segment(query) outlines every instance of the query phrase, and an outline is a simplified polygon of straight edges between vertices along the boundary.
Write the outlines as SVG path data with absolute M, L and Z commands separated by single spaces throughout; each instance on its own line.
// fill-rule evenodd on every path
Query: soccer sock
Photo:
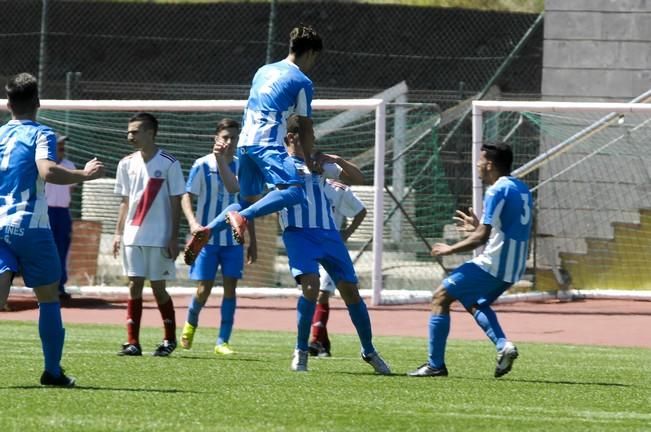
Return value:
M 499 323 L 496 315 L 493 309 L 487 305 L 483 305 L 476 309 L 473 315 L 477 323 L 482 329 L 491 341 L 495 344 L 498 351 L 502 349 L 507 341 L 504 333 Z
M 355 327 L 362 346 L 364 356 L 374 353 L 375 349 L 372 343 L 372 331 L 370 317 L 365 303 L 362 299 L 359 303 L 347 305 L 348 310 L 351 320 Z
M 329 304 L 317 304 L 315 313 L 312 322 L 312 341 L 315 342 L 317 341 L 323 344 L 327 341 L 327 330 L 326 328 L 329 316 Z
M 305 193 L 302 187 L 289 187 L 285 189 L 275 189 L 268 193 L 262 198 L 239 213 L 248 220 L 276 212 L 299 203 L 305 199 Z
M 142 313 L 142 309 L 143 301 L 141 297 L 136 299 L 129 299 L 127 303 L 127 328 L 128 344 L 139 344 L 139 333 L 141 321 Z
M 217 345 L 224 343 L 228 343 L 232 332 L 234 322 L 234 318 L 236 307 L 236 297 L 232 298 L 223 298 L 221 306 L 221 320 L 218 339 L 217 340 Z
M 226 221 L 226 216 L 228 212 L 233 211 L 239 211 L 243 208 L 241 204 L 237 203 L 230 205 L 225 209 L 214 219 L 206 226 L 213 231 L 218 232 L 224 230 L 230 226 Z
M 62 355 L 65 334 L 62 321 L 60 303 L 58 302 L 50 303 L 39 303 L 39 320 L 38 325 L 44 359 L 44 367 L 47 372 L 56 377 L 60 376 L 61 372 L 60 363 Z
M 176 342 L 176 338 L 175 329 L 176 331 L 175 313 L 172 299 L 173 298 L 169 297 L 168 301 L 163 304 L 158 304 L 158 308 L 160 312 L 163 321 L 165 334 L 164 339 L 172 342 Z
M 429 322 L 429 366 L 436 368 L 442 368 L 445 364 L 445 352 L 446 344 L 450 329 L 450 318 L 449 314 L 445 315 L 439 315 L 431 314 Z
M 296 348 L 305 352 L 308 348 L 308 341 L 310 334 L 310 330 L 312 319 L 316 306 L 316 302 L 311 302 L 303 296 L 298 298 L 297 309 L 297 329 L 298 327 Z
M 199 315 L 205 303 L 201 303 L 197 298 L 195 293 L 192 298 L 190 304 L 188 308 L 187 317 L 186 321 L 194 327 L 196 328 L 198 325 Z

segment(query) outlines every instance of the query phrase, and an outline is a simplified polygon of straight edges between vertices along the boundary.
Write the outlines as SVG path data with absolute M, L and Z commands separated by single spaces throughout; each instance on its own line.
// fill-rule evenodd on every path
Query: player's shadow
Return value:
M 619 387 L 625 388 L 630 387 L 635 387 L 631 384 L 627 384 L 608 382 L 588 382 L 582 381 L 560 380 L 546 380 L 542 379 L 538 380 L 534 379 L 511 379 L 505 380 L 503 381 L 517 382 L 537 384 L 542 384 L 549 385 L 547 384 L 564 385 L 589 386 Z
M 9 389 L 32 390 L 37 389 L 46 390 L 57 389 L 55 390 L 88 391 L 115 391 L 132 392 L 155 393 L 172 394 L 176 393 L 183 394 L 204 394 L 210 392 L 198 391 L 194 391 L 174 389 L 160 389 L 144 388 L 140 389 L 136 388 L 110 387 L 75 385 L 77 386 L 69 388 L 61 387 L 55 387 L 36 385 L 17 385 L 15 386 L 8 386 L 0 387 L 0 389 Z

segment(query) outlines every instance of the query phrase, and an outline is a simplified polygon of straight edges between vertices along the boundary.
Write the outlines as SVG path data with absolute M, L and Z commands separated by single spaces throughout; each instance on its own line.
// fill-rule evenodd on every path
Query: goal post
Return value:
M 625 298 L 638 297 L 651 298 L 651 272 L 645 258 L 651 245 L 651 155 L 647 147 L 651 141 L 651 104 L 634 102 L 648 100 L 650 91 L 630 103 L 528 101 L 474 101 L 472 115 L 472 206 L 479 215 L 482 209 L 483 189 L 476 167 L 481 146 L 487 140 L 508 142 L 514 150 L 514 175 L 528 183 L 535 195 L 537 216 L 534 231 L 532 267 L 535 286 L 537 291 L 576 290 L 596 296 L 611 296 L 618 292 Z

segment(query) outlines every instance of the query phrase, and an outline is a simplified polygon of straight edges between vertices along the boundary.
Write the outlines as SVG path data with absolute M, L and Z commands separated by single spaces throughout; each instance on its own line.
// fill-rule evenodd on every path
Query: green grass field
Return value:
M 43 366 L 35 322 L 2 322 L 0 326 L 6 342 L 0 355 L 3 382 L 0 386 L 0 431 L 129 431 L 152 430 L 191 431 L 298 431 L 313 430 L 336 431 L 384 431 L 403 430 L 466 431 L 475 430 L 498 431 L 616 431 L 651 430 L 651 351 L 643 349 L 611 348 L 518 343 L 521 355 L 510 375 L 493 379 L 494 351 L 488 342 L 449 342 L 447 360 L 451 375 L 447 378 L 411 378 L 403 375 L 426 359 L 426 340 L 416 338 L 378 337 L 375 344 L 393 368 L 395 376 L 377 376 L 359 358 L 356 337 L 334 335 L 332 359 L 311 359 L 308 374 L 289 371 L 294 334 L 235 331 L 232 342 L 239 354 L 228 358 L 216 358 L 212 353 L 215 329 L 200 328 L 192 351 L 178 351 L 170 358 L 139 357 L 123 358 L 114 355 L 125 334 L 121 326 L 68 325 L 64 365 L 77 380 L 77 389 L 42 388 L 37 382 Z M 146 328 L 142 336 L 143 348 L 150 352 L 163 330 Z

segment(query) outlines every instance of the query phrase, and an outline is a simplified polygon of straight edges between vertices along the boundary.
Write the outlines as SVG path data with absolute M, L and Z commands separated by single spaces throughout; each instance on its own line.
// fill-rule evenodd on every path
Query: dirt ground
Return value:
M 651 301 L 613 300 L 585 300 L 569 302 L 518 303 L 494 305 L 501 323 L 507 335 L 515 342 L 537 342 L 651 348 Z M 244 297 L 239 296 L 234 329 L 295 331 L 296 327 L 295 298 Z M 428 304 L 369 307 L 375 335 L 427 337 Z M 120 324 L 124 322 L 126 311 L 126 299 L 122 297 L 107 298 L 77 297 L 64 304 L 63 315 L 65 323 L 93 323 Z M 451 339 L 482 340 L 485 336 L 468 313 L 456 305 L 452 314 Z M 36 320 L 38 316 L 37 304 L 31 295 L 11 296 L 9 304 L 11 312 L 0 312 L 0 320 Z M 355 334 L 344 304 L 339 299 L 333 299 L 328 327 L 330 333 Z M 220 297 L 211 297 L 201 316 L 201 327 L 218 327 Z M 161 319 L 154 300 L 145 298 L 143 314 L 143 326 L 161 327 Z M 174 297 L 177 324 L 181 327 L 185 318 L 190 297 Z

